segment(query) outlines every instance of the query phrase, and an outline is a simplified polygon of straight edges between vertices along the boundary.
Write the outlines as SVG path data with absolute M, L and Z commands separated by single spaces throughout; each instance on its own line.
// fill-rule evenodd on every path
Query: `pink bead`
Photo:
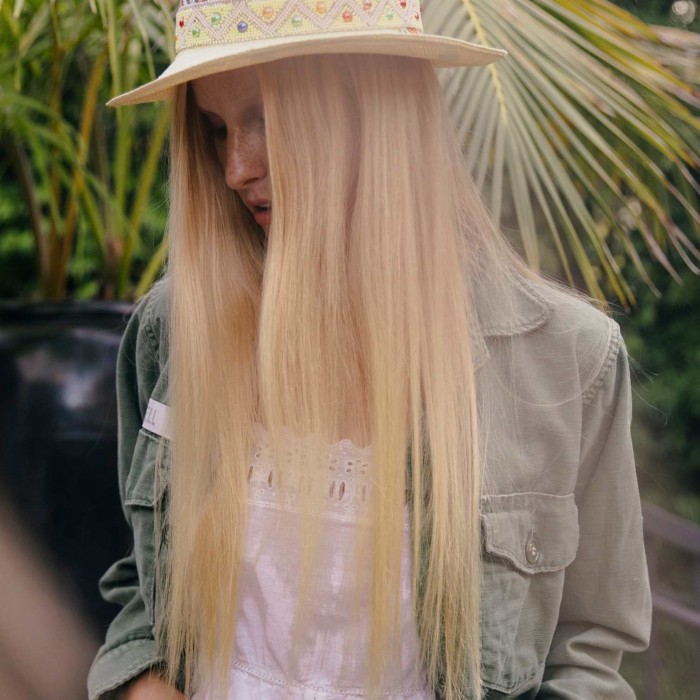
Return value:
M 342 17 L 345 22 L 351 22 L 353 19 L 353 14 L 351 11 L 347 10 L 343 12 Z

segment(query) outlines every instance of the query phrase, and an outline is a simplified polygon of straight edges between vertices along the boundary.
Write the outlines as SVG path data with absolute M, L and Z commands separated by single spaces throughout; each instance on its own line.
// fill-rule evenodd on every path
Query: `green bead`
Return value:
M 295 27 L 300 27 L 303 22 L 303 18 L 299 15 L 295 15 L 292 19 L 292 25 Z
M 194 27 L 191 32 L 192 36 L 196 38 L 199 37 L 200 33 L 200 29 L 198 27 Z
M 211 17 L 211 22 L 214 26 L 215 25 L 219 24 L 221 20 L 221 15 L 218 13 L 213 13 Z
M 390 10 L 386 14 L 387 19 L 392 20 L 394 17 L 394 12 Z

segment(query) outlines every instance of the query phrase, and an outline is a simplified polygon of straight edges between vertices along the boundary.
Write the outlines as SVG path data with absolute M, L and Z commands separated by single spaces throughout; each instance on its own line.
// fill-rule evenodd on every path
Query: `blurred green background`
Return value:
M 635 440 L 637 459 L 643 497 L 666 507 L 700 524 L 700 279 L 690 268 L 679 266 L 680 280 L 676 281 L 657 267 L 652 274 L 662 296 L 656 296 L 628 271 L 638 289 L 637 307 L 619 316 L 631 356 L 636 361 L 635 412 Z M 695 11 L 693 20 L 686 25 L 671 11 L 674 3 L 668 0 L 620 0 L 619 5 L 654 23 L 687 27 L 694 31 L 700 30 L 700 8 Z M 689 50 L 690 60 L 700 62 L 699 45 Z M 678 217 L 680 212 L 672 209 L 671 214 Z

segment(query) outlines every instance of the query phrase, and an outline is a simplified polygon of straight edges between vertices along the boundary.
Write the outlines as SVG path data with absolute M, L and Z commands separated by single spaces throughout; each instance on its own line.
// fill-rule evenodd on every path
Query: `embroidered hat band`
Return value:
M 176 19 L 176 48 L 178 52 L 191 47 L 330 32 L 344 32 L 362 30 L 397 30 L 412 33 L 423 33 L 420 0 L 262 0 L 247 2 L 239 0 L 217 1 L 182 0 Z
M 111 100 L 108 104 L 115 106 L 170 99 L 176 86 L 196 78 L 242 67 L 299 55 L 343 53 L 366 53 L 406 56 L 427 59 L 437 66 L 473 66 L 486 65 L 504 57 L 504 51 L 459 40 L 424 33 L 420 0 L 181 0 L 175 19 L 176 58 L 159 78 Z

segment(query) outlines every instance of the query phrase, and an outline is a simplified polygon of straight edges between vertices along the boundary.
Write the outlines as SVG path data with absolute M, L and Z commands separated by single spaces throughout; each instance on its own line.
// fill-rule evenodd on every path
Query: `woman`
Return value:
M 291 0 L 276 2 L 183 2 L 176 18 L 179 55 L 161 78 L 115 100 L 115 104 L 172 99 L 170 253 L 167 275 L 138 306 L 123 338 L 118 367 L 120 492 L 135 541 L 133 554 L 115 564 L 100 582 L 105 597 L 123 605 L 90 672 L 90 698 L 213 698 L 476 697 L 630 698 L 634 694 L 618 673 L 622 652 L 643 650 L 649 640 L 650 602 L 629 426 L 630 396 L 627 358 L 617 325 L 591 305 L 538 278 L 513 255 L 490 221 L 467 175 L 432 65 L 481 65 L 500 58 L 503 52 L 422 34 L 418 2 L 395 0 L 332 3 Z

